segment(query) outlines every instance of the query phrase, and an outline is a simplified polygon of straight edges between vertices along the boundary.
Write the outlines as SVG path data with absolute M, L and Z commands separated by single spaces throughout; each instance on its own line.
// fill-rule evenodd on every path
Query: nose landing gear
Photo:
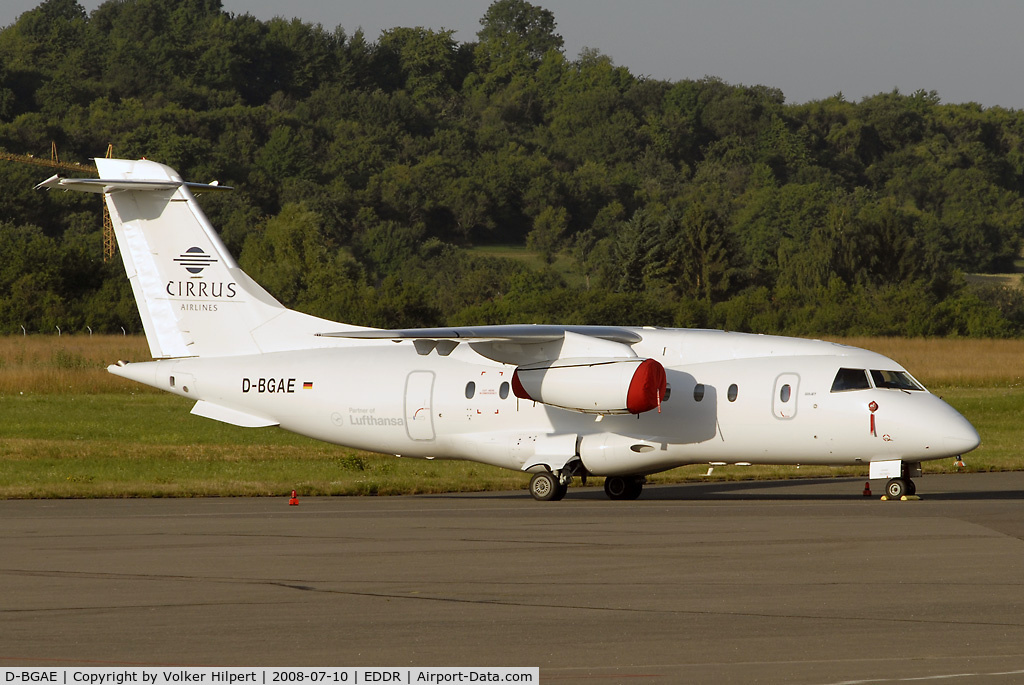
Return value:
M 885 499 L 897 500 L 903 497 L 913 497 L 916 493 L 916 486 L 912 478 L 922 476 L 921 462 L 904 462 L 897 460 L 883 462 L 872 462 L 870 478 L 888 478 L 885 488 Z

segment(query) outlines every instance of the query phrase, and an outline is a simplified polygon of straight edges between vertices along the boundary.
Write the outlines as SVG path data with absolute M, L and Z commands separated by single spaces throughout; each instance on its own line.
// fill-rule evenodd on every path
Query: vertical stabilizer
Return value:
M 103 193 L 121 253 L 154 358 L 242 355 L 323 345 L 312 336 L 322 329 L 339 325 L 287 309 L 239 268 L 197 203 L 189 187 L 218 188 L 184 182 L 172 168 L 147 160 L 95 159 L 101 179 L 48 179 L 40 187 Z

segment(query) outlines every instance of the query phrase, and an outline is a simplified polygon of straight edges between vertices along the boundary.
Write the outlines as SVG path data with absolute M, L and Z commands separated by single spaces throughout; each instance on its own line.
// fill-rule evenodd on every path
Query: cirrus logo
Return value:
M 212 257 L 199 247 L 190 247 L 178 257 L 173 260 L 181 265 L 191 274 L 199 274 L 205 268 L 219 260 Z

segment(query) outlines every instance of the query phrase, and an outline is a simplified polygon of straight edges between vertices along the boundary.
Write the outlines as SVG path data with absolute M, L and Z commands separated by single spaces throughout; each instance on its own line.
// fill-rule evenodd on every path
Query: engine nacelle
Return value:
M 639 414 L 659 407 L 665 396 L 667 383 L 665 368 L 654 359 L 587 359 L 561 359 L 518 367 L 513 375 L 511 388 L 517 397 L 579 412 L 606 414 Z

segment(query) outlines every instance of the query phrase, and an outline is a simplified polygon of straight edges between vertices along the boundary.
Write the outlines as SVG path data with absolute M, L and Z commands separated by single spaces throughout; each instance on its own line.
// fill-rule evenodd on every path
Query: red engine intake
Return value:
M 639 366 L 631 379 L 627 393 L 626 402 L 627 410 L 633 414 L 639 414 L 659 407 L 667 389 L 667 378 L 665 369 L 660 363 L 652 359 L 646 359 Z

